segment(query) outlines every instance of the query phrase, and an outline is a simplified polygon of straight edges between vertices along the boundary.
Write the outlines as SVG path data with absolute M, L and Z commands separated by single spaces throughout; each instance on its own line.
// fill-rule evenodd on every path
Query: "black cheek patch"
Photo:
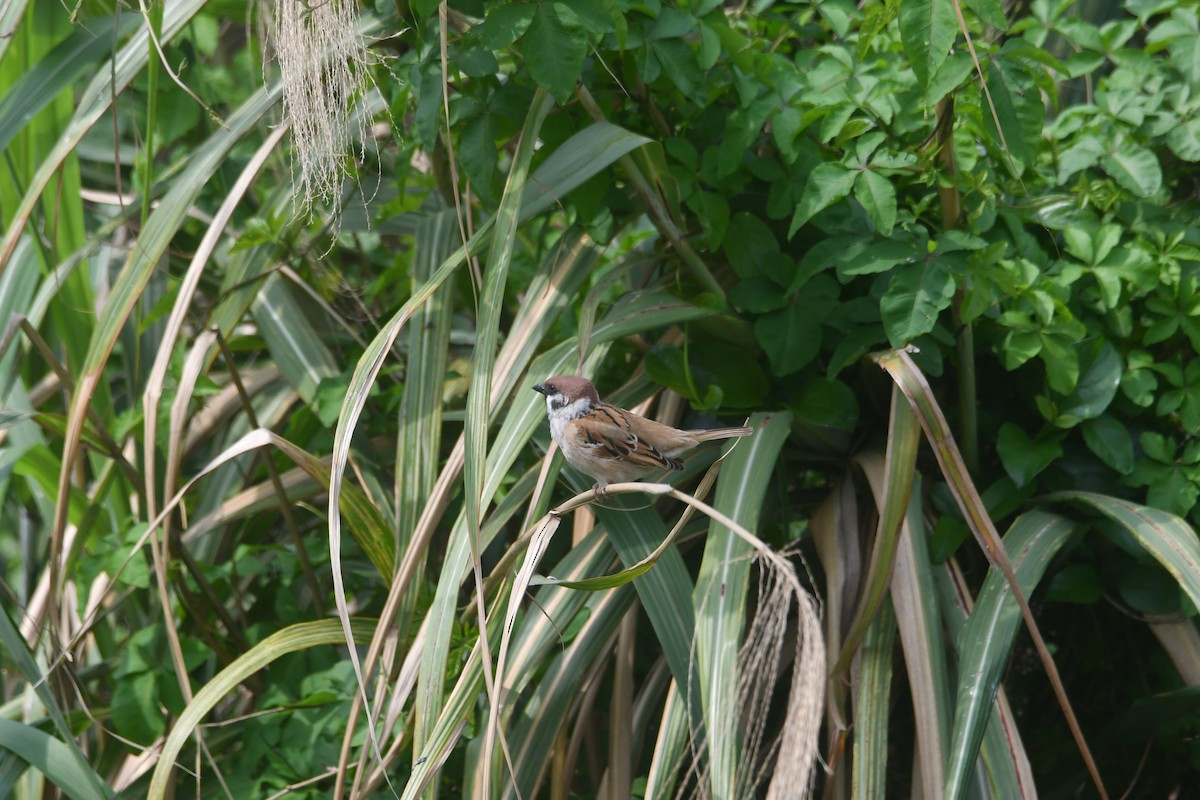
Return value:
M 550 399 L 550 404 L 552 408 L 556 410 L 562 408 L 565 404 L 565 399 L 561 394 L 555 396 Z

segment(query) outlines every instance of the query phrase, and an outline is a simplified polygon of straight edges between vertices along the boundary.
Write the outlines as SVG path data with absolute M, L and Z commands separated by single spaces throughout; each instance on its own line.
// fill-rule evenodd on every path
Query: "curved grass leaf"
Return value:
M 183 747 L 212 708 L 249 677 L 284 655 L 313 647 L 342 645 L 346 641 L 339 620 L 327 619 L 292 625 L 273 634 L 255 645 L 220 672 L 199 691 L 184 710 L 167 737 L 153 773 L 147 797 L 154 800 L 165 797 L 176 761 Z M 350 626 L 353 643 L 367 643 L 374 628 L 374 620 L 352 618 Z
M 959 675 L 953 735 L 949 755 L 944 797 L 953 799 L 964 796 L 976 760 L 1000 679 L 1005 668 L 1022 615 L 1004 575 L 994 568 L 989 571 L 974 609 L 958 636 Z M 1018 518 L 1004 538 L 1004 545 L 1010 556 L 1020 589 L 1027 596 L 1035 589 L 1050 561 L 1078 528 L 1077 524 L 1063 517 L 1033 510 Z
M 1200 608 L 1200 541 L 1195 530 L 1182 519 L 1170 513 L 1110 496 L 1086 492 L 1063 492 L 1047 496 L 1045 500 L 1066 500 L 1095 509 L 1121 525 L 1168 571 L 1196 606 Z
M 84 762 L 80 762 L 70 748 L 62 742 L 37 728 L 0 717 L 0 747 L 9 750 L 38 770 L 73 800 L 106 800 L 113 796 L 111 791 L 104 787 L 99 777 Z
M 111 795 L 103 781 L 92 769 L 86 757 L 75 742 L 72 729 L 51 691 L 44 674 L 28 650 L 25 641 L 8 615 L 8 611 L 0 607 L 0 643 L 7 652 L 10 663 L 14 663 L 49 715 L 61 739 L 55 739 L 43 733 L 47 741 L 40 742 L 47 750 L 44 760 L 48 762 L 51 757 L 47 749 L 55 748 L 53 772 L 44 768 L 42 772 L 64 790 L 80 791 L 78 796 L 84 798 L 104 798 Z M 17 753 L 29 763 L 41 769 L 37 752 L 26 752 L 26 744 L 16 737 L 10 742 L 7 735 L 0 743 Z M 64 759 L 64 755 L 71 760 L 69 765 Z M 56 777 L 65 779 L 61 783 Z M 5 720 L 10 724 L 19 724 Z

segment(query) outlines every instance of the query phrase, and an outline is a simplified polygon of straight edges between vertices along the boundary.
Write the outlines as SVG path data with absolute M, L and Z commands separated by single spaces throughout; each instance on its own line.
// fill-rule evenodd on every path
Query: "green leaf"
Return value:
M 651 48 L 666 74 L 685 96 L 698 105 L 703 105 L 707 89 L 704 75 L 700 70 L 695 54 L 688 43 L 679 38 L 651 42 Z
M 1092 604 L 1098 601 L 1103 593 L 1096 569 L 1089 564 L 1072 564 L 1057 572 L 1048 584 L 1044 599 L 1050 601 L 1086 604 Z
M 901 0 L 898 19 L 901 41 L 920 86 L 924 88 L 946 59 L 958 33 L 958 25 L 952 3 L 941 0 Z
M 1107 409 L 1116 394 L 1124 367 L 1122 360 L 1116 349 L 1105 341 L 1091 348 L 1087 359 L 1081 366 L 1080 376 L 1073 393 L 1059 404 L 1059 411 L 1062 416 L 1082 420 L 1097 417 Z
M 1003 31 L 1008 29 L 1008 23 L 1002 3 L 998 0 L 966 0 L 966 5 L 986 24 Z
M 1101 167 L 1124 188 L 1139 197 L 1147 198 L 1157 194 L 1161 188 L 1163 177 L 1160 164 L 1154 153 L 1126 138 L 1115 150 L 1100 157 Z
M 1045 114 L 1041 95 L 1028 68 L 1022 61 L 1007 57 L 1003 51 L 989 59 L 986 80 L 989 94 L 995 110 L 994 116 L 989 108 L 983 108 L 985 129 L 997 145 L 1006 150 L 1011 159 L 1004 161 L 1018 177 L 1036 160 Z
M 954 291 L 954 279 L 942 260 L 934 257 L 893 273 L 889 287 L 880 301 L 880 308 L 887 336 L 893 347 L 900 347 L 933 330 L 940 312 L 949 307 Z
M 895 189 L 890 180 L 869 169 L 862 172 L 854 184 L 854 196 L 864 208 L 879 234 L 886 237 L 891 235 L 896 221 L 897 210 Z
M 788 406 L 800 420 L 812 424 L 850 432 L 854 430 L 859 418 L 859 403 L 854 391 L 841 381 L 821 378 L 806 381 L 799 395 Z
M 522 42 L 526 61 L 534 80 L 551 94 L 560 106 L 568 101 L 581 74 L 588 47 L 587 36 L 574 11 L 564 4 L 555 1 L 538 4 L 534 17 Z
M 1200 161 L 1200 117 L 1193 116 L 1176 123 L 1167 134 L 1167 143 L 1171 150 L 1180 158 L 1186 161 L 1193 162 Z
M 1165 570 L 1157 564 L 1136 564 L 1125 570 L 1120 576 L 1119 589 L 1122 600 L 1133 609 L 1141 613 L 1160 615 L 1178 613 L 1181 607 L 1179 588 Z
M 159 709 L 157 679 L 157 673 L 147 671 L 124 677 L 116 683 L 111 705 L 111 713 L 114 726 L 121 735 L 141 744 L 150 744 L 165 732 L 165 717 Z
M 1073 392 L 1079 377 L 1080 370 L 1076 339 L 1068 334 L 1055 331 L 1045 331 L 1038 334 L 1041 344 L 1040 357 L 1046 369 L 1048 383 L 1053 390 L 1061 394 L 1069 394 Z
M 776 374 L 782 376 L 796 372 L 811 362 L 819 350 L 822 339 L 822 324 L 834 308 L 838 292 L 837 284 L 825 276 L 818 276 L 787 307 L 761 316 L 754 324 L 755 336 L 767 355 Z
M 794 213 L 789 229 L 789 240 L 812 216 L 848 195 L 854 185 L 857 173 L 838 163 L 827 162 L 819 165 L 811 172 L 806 183 L 802 197 Z
M 1084 422 L 1081 428 L 1085 442 L 1090 450 L 1107 465 L 1123 475 L 1129 474 L 1133 468 L 1133 443 L 1128 427 L 1110 415 L 1103 415 Z
M 778 284 L 766 277 L 756 276 L 741 281 L 730 290 L 727 296 L 729 303 L 735 307 L 740 308 L 755 314 L 766 313 L 780 308 L 788 303 L 787 296 Z
M 486 198 L 491 194 L 491 190 L 498 162 L 498 155 L 493 124 L 493 115 L 485 112 L 471 120 L 463 127 L 458 150 L 459 162 L 464 172 L 471 181 L 473 191 L 477 192 Z
M 534 4 L 512 3 L 504 3 L 493 6 L 489 11 L 480 29 L 480 41 L 487 47 L 493 50 L 500 50 L 507 47 L 523 35 L 530 27 L 538 7 Z
M 761 274 L 763 261 L 771 255 L 779 253 L 780 247 L 772 231 L 759 217 L 745 212 L 738 212 L 730 220 L 723 247 L 724 252 L 734 270 L 740 277 L 745 278 Z
M 914 262 L 917 258 L 926 255 L 916 248 L 913 242 L 897 238 L 877 242 L 864 246 L 860 243 L 847 246 L 842 245 L 837 248 L 834 260 L 839 278 L 846 279 L 852 276 L 874 274 L 887 271 L 900 264 Z
M 999 431 L 996 448 L 1006 472 L 1017 486 L 1025 486 L 1049 465 L 1062 456 L 1061 438 L 1053 436 L 1032 440 L 1019 427 L 1007 421 Z

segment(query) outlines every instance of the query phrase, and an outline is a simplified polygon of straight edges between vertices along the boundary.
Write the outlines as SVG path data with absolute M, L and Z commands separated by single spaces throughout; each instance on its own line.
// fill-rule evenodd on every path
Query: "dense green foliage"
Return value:
M 666 386 L 687 403 L 659 405 L 689 428 L 751 418 L 759 432 L 726 460 L 712 503 L 780 552 L 822 602 L 831 681 L 818 792 L 1011 797 L 1030 778 L 1042 795 L 1096 793 L 996 563 L 970 540 L 1006 529 L 1009 554 L 1111 795 L 1166 796 L 1200 769 L 1196 605 L 1200 597 L 1200 224 L 1200 20 L 1188 0 L 1134 0 L 1101 8 L 1040 0 L 1009 8 L 995 0 L 777 3 L 461 0 L 363 3 L 373 85 L 344 112 L 374 119 L 369 142 L 346 144 L 343 211 L 294 203 L 298 149 L 280 123 L 277 65 L 263 65 L 252 3 L 179 0 L 142 14 L 84 1 L 77 16 L 13 2 L 0 15 L 18 34 L 0 43 L 0 552 L 1 623 L 0 795 L 35 796 L 43 775 L 87 798 L 160 789 L 132 758 L 154 744 L 183 755 L 154 774 L 183 794 L 239 797 L 392 794 L 372 771 L 382 750 L 398 796 L 431 779 L 446 798 L 480 787 L 490 704 L 479 659 L 472 553 L 482 553 L 493 663 L 504 630 L 514 636 L 499 721 L 510 747 L 495 786 L 548 796 L 665 796 L 702 782 L 715 797 L 750 795 L 759 777 L 751 720 L 729 723 L 749 667 L 736 650 L 775 595 L 761 595 L 749 548 L 721 524 L 692 522 L 651 568 L 621 574 L 669 536 L 680 506 L 611 500 L 552 541 L 537 571 L 564 580 L 620 575 L 579 589 L 544 585 L 503 625 L 525 530 L 587 480 L 555 464 L 544 493 L 538 478 L 550 437 L 532 382 L 577 369 L 628 406 Z M 790 652 L 766 684 L 766 739 L 788 742 L 783 710 L 798 663 Z M 870 355 L 906 347 L 931 388 L 894 360 Z M 358 639 L 366 686 L 342 646 L 349 634 Z M 367 734 L 360 699 L 385 719 Z M 936 421 L 939 406 L 966 464 Z M 187 738 L 203 718 L 205 748 Z M 918 418 L 932 447 L 917 453 Z

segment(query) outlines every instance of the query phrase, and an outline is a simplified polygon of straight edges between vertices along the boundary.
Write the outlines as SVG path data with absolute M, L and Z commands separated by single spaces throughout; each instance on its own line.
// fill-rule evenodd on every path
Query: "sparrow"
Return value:
M 609 484 L 637 480 L 660 470 L 683 470 L 683 463 L 676 457 L 706 441 L 750 435 L 754 431 L 748 427 L 732 427 L 704 430 L 681 430 L 649 419 L 601 400 L 592 382 L 580 376 L 568 375 L 550 378 L 532 388 L 545 396 L 552 436 L 570 465 L 595 479 L 594 489 L 601 491 Z

